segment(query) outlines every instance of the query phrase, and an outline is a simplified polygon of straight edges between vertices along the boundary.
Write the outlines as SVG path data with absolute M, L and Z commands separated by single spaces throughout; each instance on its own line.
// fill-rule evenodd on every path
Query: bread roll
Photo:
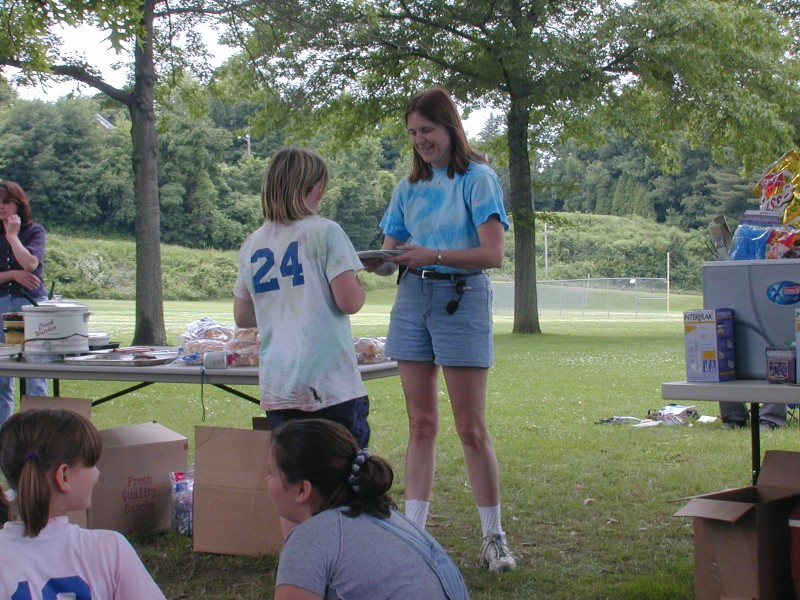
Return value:
M 237 340 L 246 341 L 258 341 L 258 329 L 255 327 L 251 328 L 237 328 L 233 337 Z

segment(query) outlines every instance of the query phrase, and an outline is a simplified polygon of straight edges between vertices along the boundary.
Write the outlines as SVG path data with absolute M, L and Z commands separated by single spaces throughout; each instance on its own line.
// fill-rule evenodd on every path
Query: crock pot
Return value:
M 22 307 L 25 340 L 24 349 L 25 353 L 60 354 L 77 354 L 89 352 L 89 345 L 88 324 L 90 313 L 87 305 L 69 301 L 46 301 L 40 302 L 37 306 L 27 305 Z

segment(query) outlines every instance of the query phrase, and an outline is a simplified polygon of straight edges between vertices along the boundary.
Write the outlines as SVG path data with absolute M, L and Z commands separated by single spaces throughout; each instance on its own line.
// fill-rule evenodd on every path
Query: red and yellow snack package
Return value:
M 766 173 L 753 189 L 753 193 L 760 197 L 760 210 L 765 211 L 783 211 L 782 224 L 793 224 L 800 219 L 800 155 L 797 150 L 793 149 L 783 155 L 779 160 L 772 164 Z

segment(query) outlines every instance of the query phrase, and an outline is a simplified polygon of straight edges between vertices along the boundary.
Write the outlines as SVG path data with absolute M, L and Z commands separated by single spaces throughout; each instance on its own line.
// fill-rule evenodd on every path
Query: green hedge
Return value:
M 666 273 L 666 255 L 671 254 L 671 275 L 674 289 L 699 290 L 702 261 L 710 258 L 704 231 L 682 232 L 673 227 L 655 224 L 642 219 L 565 213 L 559 213 L 549 235 L 549 279 L 569 279 L 591 277 L 664 277 Z M 49 233 L 45 272 L 47 287 L 55 280 L 55 289 L 66 298 L 135 300 L 135 243 L 129 240 L 93 239 Z M 162 250 L 164 300 L 200 300 L 230 298 L 237 274 L 237 252 L 163 245 Z M 381 277 L 362 272 L 360 276 L 367 290 L 394 287 L 395 277 Z M 513 279 L 514 232 L 507 233 L 506 258 L 503 269 L 496 274 Z M 543 237 L 537 231 L 536 255 L 538 278 L 545 279 Z
M 135 300 L 136 248 L 134 241 L 91 239 L 48 234 L 45 267 L 45 277 L 47 288 L 55 281 L 55 291 L 67 298 Z M 237 274 L 238 253 L 234 251 L 203 250 L 164 245 L 162 251 L 164 300 L 200 300 L 230 298 Z M 361 278 L 367 290 L 394 285 L 394 278 L 362 273 Z

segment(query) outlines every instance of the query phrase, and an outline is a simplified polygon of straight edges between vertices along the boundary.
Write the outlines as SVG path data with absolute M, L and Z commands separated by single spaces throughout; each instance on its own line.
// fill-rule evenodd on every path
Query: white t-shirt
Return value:
M 237 297 L 254 302 L 257 325 L 262 341 L 259 353 L 260 404 L 265 410 L 292 409 L 314 411 L 365 396 L 366 390 L 360 375 L 348 316 L 337 307 L 330 288 L 330 281 L 347 271 L 360 271 L 363 267 L 348 237 L 338 224 L 318 216 L 310 216 L 287 224 L 267 222 L 244 241 L 239 253 L 239 272 L 234 293 Z
M 51 518 L 48 524 L 35 538 L 23 537 L 24 527 L 21 523 L 8 521 L 0 531 L 0 598 L 12 598 L 23 600 L 41 600 L 45 598 L 73 597 L 78 600 L 161 600 L 165 598 L 127 539 L 117 531 L 84 529 L 71 523 L 64 517 Z

